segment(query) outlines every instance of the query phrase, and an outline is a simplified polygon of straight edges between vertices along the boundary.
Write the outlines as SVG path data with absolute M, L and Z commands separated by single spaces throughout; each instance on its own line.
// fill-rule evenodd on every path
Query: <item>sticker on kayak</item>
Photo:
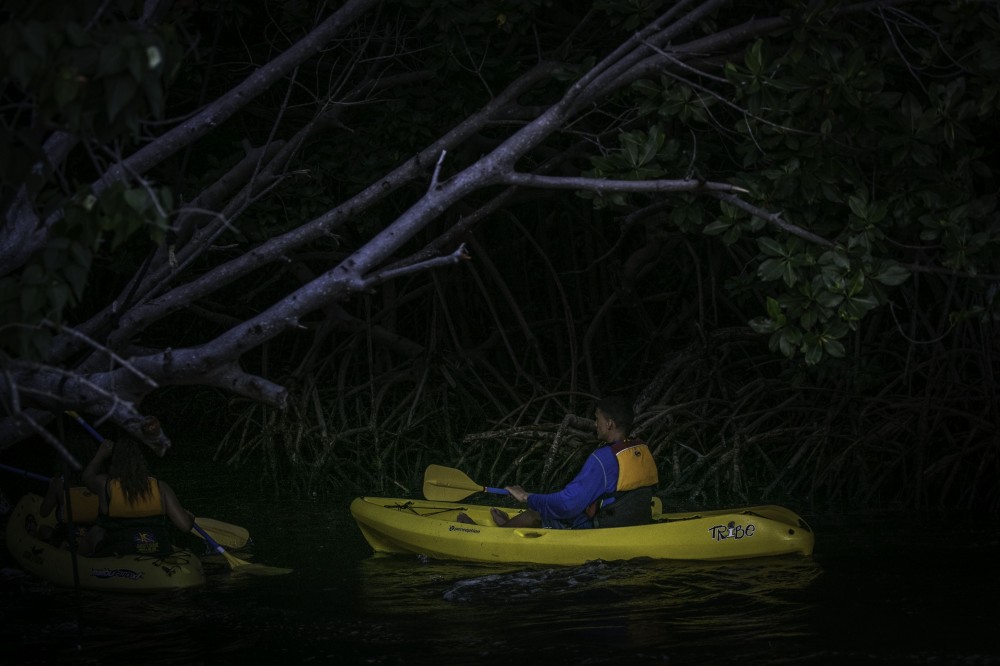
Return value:
M 91 572 L 92 576 L 100 579 L 121 578 L 133 580 L 142 580 L 144 573 L 128 569 L 120 568 L 106 568 L 100 569 L 94 568 Z
M 751 523 L 746 525 L 737 525 L 734 521 L 727 524 L 729 525 L 717 525 L 709 528 L 710 535 L 716 541 L 721 541 L 727 539 L 739 539 L 752 537 L 755 532 L 755 525 Z
M 468 533 L 479 534 L 480 530 L 472 528 L 462 527 L 451 525 L 449 527 L 449 531 L 459 531 Z

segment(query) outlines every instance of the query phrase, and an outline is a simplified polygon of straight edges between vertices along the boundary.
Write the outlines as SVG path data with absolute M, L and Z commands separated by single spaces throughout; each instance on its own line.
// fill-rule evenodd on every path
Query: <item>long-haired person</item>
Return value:
M 184 533 L 191 530 L 195 517 L 183 507 L 171 487 L 165 482 L 150 476 L 141 442 L 127 434 L 117 442 L 105 440 L 83 472 L 83 480 L 86 486 L 99 497 L 99 511 L 97 523 L 89 532 L 87 541 L 80 553 L 94 555 L 125 554 L 133 553 L 154 555 L 169 553 L 172 549 L 169 527 L 170 521 Z

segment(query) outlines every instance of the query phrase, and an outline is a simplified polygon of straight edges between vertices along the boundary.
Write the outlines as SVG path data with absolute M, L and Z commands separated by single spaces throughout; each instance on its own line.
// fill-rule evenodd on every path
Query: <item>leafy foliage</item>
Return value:
M 620 148 L 592 158 L 590 176 L 629 179 L 653 178 L 683 170 L 708 179 L 728 175 L 752 192 L 752 198 L 790 223 L 828 239 L 828 246 L 805 242 L 795 233 L 781 233 L 726 203 L 701 227 L 706 234 L 720 236 L 726 245 L 756 242 L 757 297 L 766 311 L 749 322 L 756 331 L 770 335 L 770 348 L 815 365 L 825 356 L 843 357 L 843 341 L 873 310 L 889 302 L 893 288 L 903 284 L 915 269 L 932 266 L 972 276 L 996 271 L 1000 239 L 996 195 L 995 146 L 997 21 L 986 7 L 970 2 L 939 7 L 920 19 L 902 12 L 853 18 L 850 31 L 832 27 L 840 7 L 834 4 L 781 37 L 759 40 L 725 64 L 726 82 L 682 70 L 634 83 L 630 92 L 640 116 L 654 120 L 648 130 L 637 128 L 619 135 Z M 601 197 L 580 193 L 599 208 L 630 203 L 623 194 Z M 668 219 L 682 231 L 691 230 L 682 203 Z M 947 81 L 920 79 L 917 70 L 947 75 Z
M 180 66 L 181 54 L 172 29 L 167 25 L 155 30 L 138 30 L 129 17 L 127 3 L 80 2 L 71 6 L 44 1 L 29 3 L 7 3 L 8 20 L 0 24 L 0 78 L 7 83 L 2 92 L 6 110 L 0 129 L 0 144 L 4 154 L 0 200 L 10 201 L 18 185 L 37 194 L 46 204 L 41 213 L 58 218 L 46 248 L 16 273 L 0 278 L 0 309 L 6 321 L 21 324 L 0 330 L 0 347 L 28 358 L 45 358 L 51 333 L 34 329 L 42 321 L 58 328 L 68 310 L 81 302 L 96 252 L 116 252 L 126 240 L 141 229 L 155 243 L 162 243 L 173 204 L 170 188 L 149 186 L 139 182 L 129 186 L 115 185 L 98 199 L 86 185 L 46 182 L 43 136 L 55 130 L 94 146 L 104 144 L 120 152 L 138 144 L 144 125 L 164 119 L 166 90 Z M 103 161 L 115 155 L 90 155 L 93 161 Z

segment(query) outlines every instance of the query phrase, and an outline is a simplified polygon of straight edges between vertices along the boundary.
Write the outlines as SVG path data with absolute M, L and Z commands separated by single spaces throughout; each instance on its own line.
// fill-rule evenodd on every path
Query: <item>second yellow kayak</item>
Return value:
M 654 524 L 630 527 L 572 530 L 497 527 L 491 518 L 489 506 L 428 500 L 367 497 L 358 497 L 351 503 L 350 510 L 367 542 L 376 553 L 416 554 L 439 559 L 510 563 L 574 565 L 593 560 L 625 560 L 637 558 L 696 560 L 726 560 L 789 554 L 812 555 L 815 535 L 804 520 L 791 510 L 777 505 L 767 505 L 682 513 L 658 513 L 658 502 L 653 507 Z M 457 515 L 464 512 L 475 524 L 458 522 Z M 519 511 L 503 508 L 514 516 Z

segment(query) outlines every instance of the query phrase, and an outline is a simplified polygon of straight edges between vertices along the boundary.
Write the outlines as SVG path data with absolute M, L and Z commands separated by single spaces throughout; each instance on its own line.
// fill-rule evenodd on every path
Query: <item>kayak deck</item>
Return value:
M 725 560 L 788 554 L 812 555 L 814 543 L 813 532 L 802 518 L 785 507 L 770 505 L 680 513 L 657 513 L 659 502 L 654 502 L 654 523 L 642 526 L 573 530 L 497 527 L 490 514 L 491 506 L 415 499 L 359 497 L 352 502 L 350 510 L 366 540 L 376 553 L 416 554 L 438 559 L 515 563 L 574 565 L 593 560 L 624 560 L 638 558 L 695 560 Z M 474 523 L 457 522 L 458 513 L 465 513 Z M 512 517 L 523 510 L 501 508 Z
M 57 547 L 28 533 L 28 526 L 56 526 L 54 513 L 44 518 L 38 514 L 42 498 L 35 494 L 27 494 L 21 498 L 8 520 L 6 534 L 7 547 L 20 566 L 31 574 L 60 586 L 73 587 L 78 579 L 82 589 L 118 592 L 143 593 L 201 586 L 206 580 L 200 559 L 191 551 L 176 549 L 169 555 L 130 555 L 99 557 L 74 556 L 69 550 Z M 74 558 L 76 562 L 76 574 L 74 575 Z

